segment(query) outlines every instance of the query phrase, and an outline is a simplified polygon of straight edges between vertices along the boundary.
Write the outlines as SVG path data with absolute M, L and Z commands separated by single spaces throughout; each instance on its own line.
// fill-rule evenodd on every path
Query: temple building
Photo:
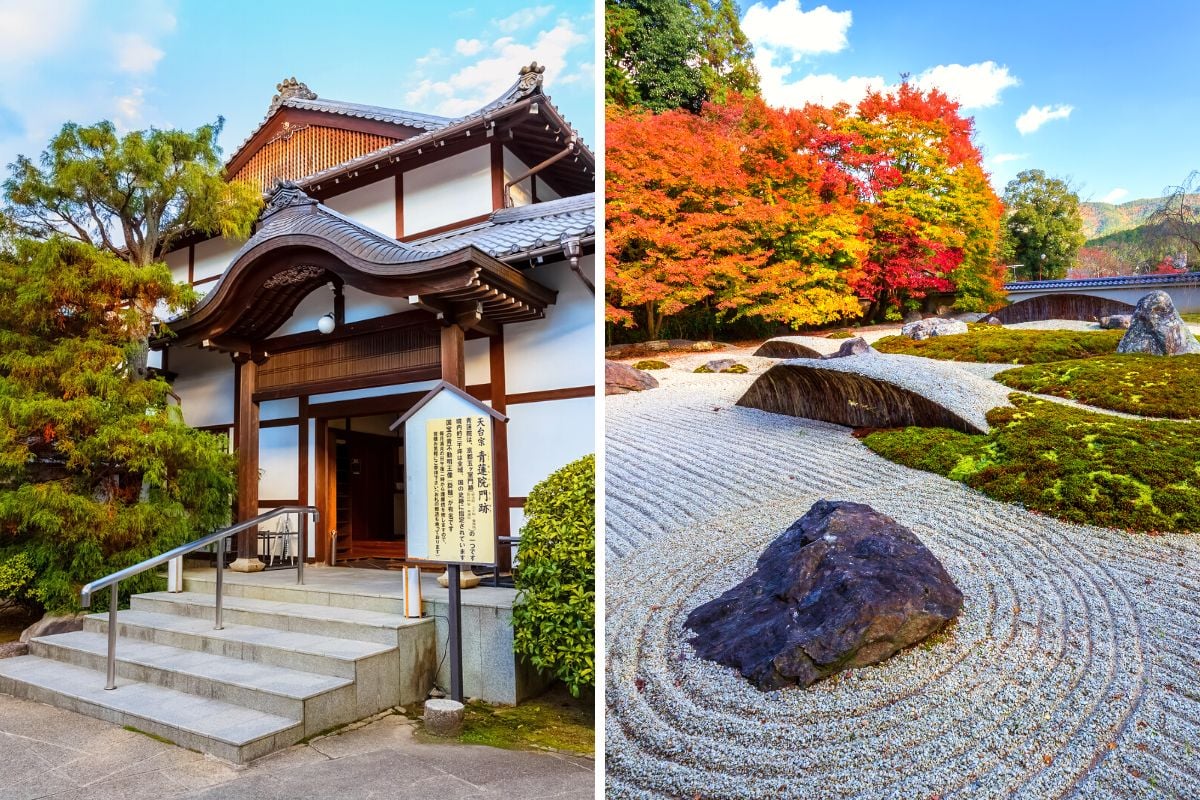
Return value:
M 534 64 L 499 98 L 472 113 L 455 119 L 322 98 L 293 77 L 281 83 L 263 121 L 230 156 L 227 173 L 260 186 L 268 202 L 247 242 L 192 236 L 165 257 L 175 277 L 193 285 L 204 298 L 156 341 L 156 364 L 170 379 L 188 425 L 227 434 L 239 457 L 238 520 L 281 506 L 314 504 L 321 510 L 321 530 L 309 530 L 304 550 L 309 562 L 350 564 L 406 557 L 402 434 L 388 427 L 440 379 L 461 388 L 509 418 L 495 430 L 496 533 L 500 538 L 519 532 L 525 496 L 538 481 L 575 458 L 594 451 L 595 158 L 543 92 L 543 69 Z M 259 545 L 253 533 L 241 536 L 235 570 L 257 570 Z M 501 571 L 508 568 L 509 547 L 497 547 Z

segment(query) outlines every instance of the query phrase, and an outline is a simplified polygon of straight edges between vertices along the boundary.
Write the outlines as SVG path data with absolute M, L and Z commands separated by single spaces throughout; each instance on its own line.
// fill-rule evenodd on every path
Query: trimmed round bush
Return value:
M 647 359 L 639 361 L 633 365 L 634 369 L 643 370 L 656 370 L 669 368 L 669 364 L 660 360 L 652 359 Z
M 537 668 L 561 680 L 576 698 L 582 689 L 595 687 L 595 456 L 590 454 L 559 469 L 533 488 L 524 506 L 527 519 L 520 533 L 519 564 L 513 572 L 519 599 L 513 609 L 514 650 Z

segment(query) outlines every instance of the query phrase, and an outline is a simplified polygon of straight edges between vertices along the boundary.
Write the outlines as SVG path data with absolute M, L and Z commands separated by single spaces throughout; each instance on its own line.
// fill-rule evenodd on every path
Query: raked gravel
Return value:
M 660 389 L 606 398 L 606 735 L 608 796 L 618 798 L 1200 798 L 1200 541 L 1185 535 L 1151 537 L 1058 522 L 984 497 L 960 484 L 893 464 L 871 453 L 841 427 L 732 405 L 770 361 L 733 350 L 722 352 L 752 367 L 749 374 L 691 374 L 706 355 L 669 358 L 673 369 L 656 371 Z M 865 502 L 913 529 L 944 564 L 966 596 L 965 610 L 951 637 L 814 686 L 761 694 L 730 669 L 695 658 L 680 625 L 689 611 L 743 579 L 764 547 L 820 497 Z

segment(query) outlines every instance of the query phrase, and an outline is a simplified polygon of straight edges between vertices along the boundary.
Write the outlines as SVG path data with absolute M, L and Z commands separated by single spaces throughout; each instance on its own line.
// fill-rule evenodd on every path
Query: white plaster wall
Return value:
M 309 397 L 310 404 L 340 401 L 420 391 L 426 391 L 436 385 L 437 381 L 421 381 L 409 383 L 313 395 Z
M 185 247 L 181 249 L 167 253 L 164 260 L 171 271 L 172 277 L 176 282 L 188 282 L 188 248 Z
M 197 281 L 222 274 L 228 266 L 234 254 L 239 250 L 243 243 L 222 237 L 218 237 L 195 244 L 195 251 L 194 276 Z
M 595 398 L 581 398 L 509 405 L 506 410 L 510 419 L 508 423 L 509 481 L 511 496 L 527 496 L 533 487 L 555 470 L 580 457 L 595 452 Z
M 537 179 L 537 194 L 539 203 L 547 200 L 558 199 L 562 196 L 552 189 L 544 180 Z
M 591 385 L 595 382 L 596 344 L 595 299 L 565 260 L 524 271 L 527 276 L 558 292 L 556 303 L 547 307 L 545 319 L 505 326 L 505 342 L 506 389 L 508 394 Z M 585 256 L 580 261 L 581 270 L 594 280 L 594 256 Z
M 324 201 L 324 205 L 365 225 L 390 237 L 396 237 L 395 202 L 395 176 L 390 176 L 383 179 L 342 194 L 331 197 Z
M 369 294 L 347 285 L 343 292 L 345 300 L 345 318 L 347 323 L 361 321 L 378 317 L 412 310 L 413 306 L 409 304 L 405 298 L 378 296 Z
M 486 338 L 466 340 L 464 346 L 465 375 L 467 385 L 471 385 L 488 383 L 490 379 L 490 349 L 489 345 L 490 339 Z
M 524 161 L 514 154 L 505 146 L 503 152 L 504 177 L 505 183 L 515 177 L 528 171 L 529 167 Z M 509 188 L 509 193 L 515 207 L 532 203 L 531 184 L 531 178 L 527 178 Z
M 201 427 L 216 425 L 231 425 L 233 421 L 236 390 L 234 378 L 234 366 L 228 354 L 210 352 L 193 347 L 178 347 L 171 349 L 168 355 L 168 368 L 179 375 L 172 388 L 181 397 L 181 407 L 185 421 L 190 427 Z
M 299 454 L 299 427 L 294 425 L 260 429 L 259 442 L 260 475 L 259 486 L 259 499 L 264 500 L 275 500 L 296 499 L 299 494 L 298 484 Z
M 491 191 L 490 146 L 486 145 L 404 173 L 403 184 L 404 199 L 403 206 L 404 235 L 408 236 L 454 222 L 488 213 L 492 210 Z

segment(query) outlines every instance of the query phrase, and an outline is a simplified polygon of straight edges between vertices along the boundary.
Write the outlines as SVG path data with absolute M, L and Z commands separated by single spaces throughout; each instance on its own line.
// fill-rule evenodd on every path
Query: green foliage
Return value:
M 710 0 L 605 0 L 605 71 L 606 103 L 611 106 L 645 108 L 656 111 L 682 108 L 697 112 L 706 100 L 723 102 L 729 93 L 758 94 L 758 77 L 752 62 L 752 47 L 740 28 L 737 4 L 731 0 L 718 0 L 715 6 Z
M 884 337 L 874 344 L 875 349 L 885 353 L 915 355 L 942 360 L 994 363 L 1035 364 L 1113 354 L 1123 334 L 1119 331 L 1016 330 L 995 326 L 977 326 L 963 334 L 932 337 L 920 341 L 901 336 Z
M 87 127 L 68 122 L 51 141 L 38 164 L 22 155 L 10 166 L 11 176 L 4 184 L 10 213 L 21 232 L 37 238 L 65 235 L 112 253 L 142 268 L 159 261 L 181 236 L 193 230 L 241 239 L 247 237 L 262 203 L 260 191 L 247 182 L 225 181 L 217 142 L 224 120 L 191 131 L 165 130 L 132 131 L 119 138 L 112 123 L 105 121 Z
M 633 366 L 634 369 L 643 370 L 657 370 L 669 368 L 669 364 L 660 360 L 651 359 L 647 359 L 636 362 Z
M 595 622 L 595 457 L 590 454 L 563 467 L 534 487 L 524 507 L 527 520 L 521 532 L 519 563 L 514 575 L 519 598 L 513 609 L 514 650 L 539 670 L 548 671 L 563 682 L 575 697 L 585 688 L 594 687 Z
M 188 428 L 169 398 L 170 386 L 160 378 L 142 379 L 130 365 L 150 324 L 139 309 L 178 305 L 192 296 L 187 288 L 173 284 L 165 264 L 138 267 L 89 245 L 56 236 L 44 242 L 19 240 L 0 258 L 0 400 L 0 563 L 9 564 L 18 552 L 35 577 L 14 583 L 0 599 L 33 600 L 52 612 L 77 609 L 79 585 L 212 530 L 228 522 L 235 464 L 218 437 Z M 121 585 L 126 593 L 152 587 L 154 579 L 150 576 Z
M 1085 404 L 1145 416 L 1179 419 L 1200 419 L 1200 355 L 1185 355 L 1170 357 L 1142 354 L 1118 354 L 1109 356 L 1028 366 L 999 373 L 995 380 L 1015 389 L 1073 399 Z
M 594 751 L 595 734 L 594 723 L 594 705 L 590 700 L 572 697 L 560 687 L 555 687 L 544 695 L 515 706 L 496 706 L 480 701 L 470 701 L 465 704 L 462 732 L 456 737 L 459 742 L 513 750 L 530 749 L 567 751 L 591 755 Z M 423 733 L 431 741 L 445 741 L 445 738 Z
M 1014 407 L 993 409 L 987 416 L 992 429 L 988 435 L 970 435 L 945 429 L 913 427 L 872 433 L 863 440 L 868 447 L 892 461 L 959 480 L 997 500 L 1015 502 L 1066 521 L 1141 531 L 1200 531 L 1200 451 L 1195 430 L 1189 424 L 1134 420 L 1089 412 L 1022 395 L 1012 395 Z
M 828 334 L 826 338 L 833 339 L 843 339 L 852 338 L 855 334 L 847 330 L 837 330 L 839 331 L 834 331 Z
M 736 363 L 719 371 L 719 373 L 745 374 L 749 371 L 748 367 L 740 363 Z M 707 374 L 712 374 L 717 372 L 705 364 L 693 370 L 694 373 Z
M 1048 178 L 1042 170 L 1026 170 L 1006 185 L 1003 199 L 1006 209 L 1002 231 L 1001 251 L 1006 262 L 1021 264 L 1015 271 L 1017 278 L 1037 280 L 1063 278 L 1075 262 L 1076 256 L 1086 239 L 1077 195 L 1062 179 Z

